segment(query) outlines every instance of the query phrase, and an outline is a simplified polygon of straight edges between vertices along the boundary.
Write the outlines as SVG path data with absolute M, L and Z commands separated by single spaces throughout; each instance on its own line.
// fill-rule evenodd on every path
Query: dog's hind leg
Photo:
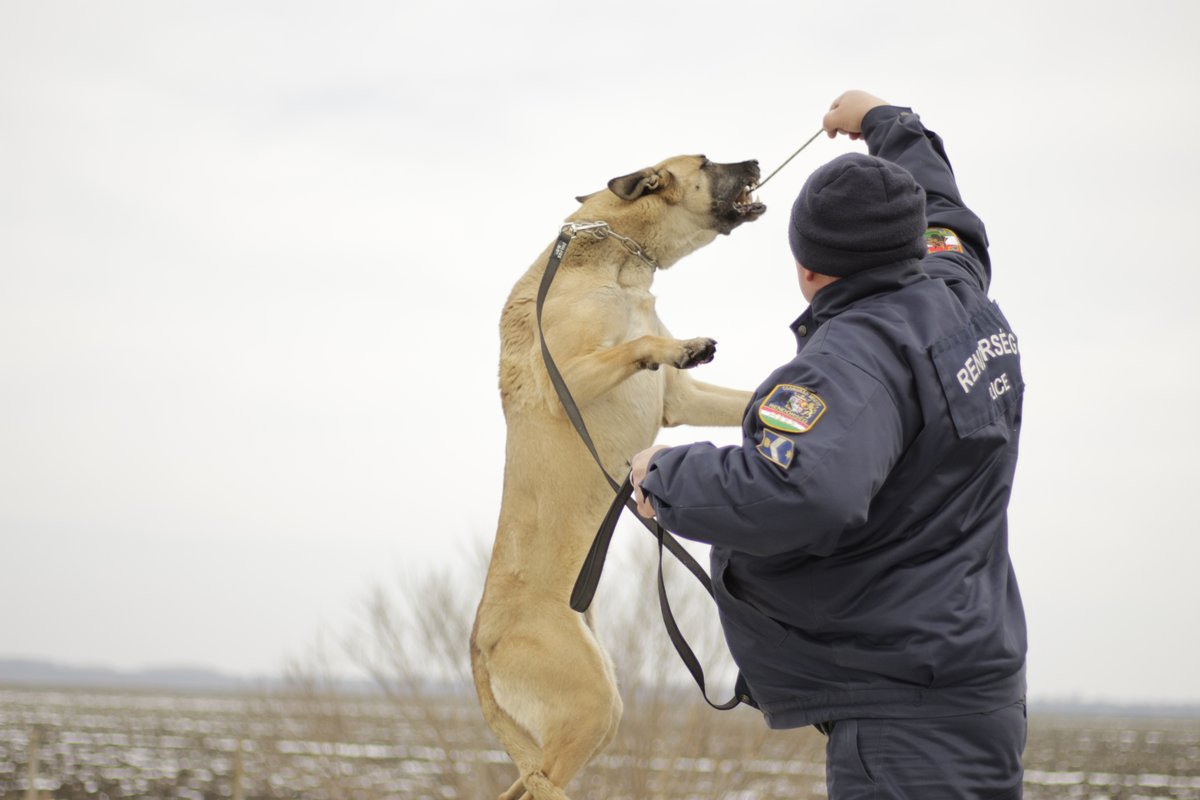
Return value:
M 564 787 L 588 762 L 602 751 L 615 735 L 621 711 L 619 696 L 611 685 L 593 686 L 591 696 L 575 698 L 576 707 L 548 730 L 543 750 L 544 760 L 541 772 L 552 787 Z M 531 780 L 527 777 L 526 786 L 531 789 L 535 800 L 543 800 Z
M 531 732 L 540 740 L 540 757 L 533 764 L 522 754 L 509 750 L 520 768 L 524 789 L 535 800 L 568 800 L 563 788 L 611 738 L 622 710 L 609 659 L 579 615 L 563 606 L 561 622 L 540 616 L 535 626 L 511 631 L 493 647 L 486 658 L 487 680 L 498 710 L 522 733 Z M 492 725 L 499 735 L 509 735 L 511 731 L 501 732 L 502 726 Z
M 589 761 L 604 751 L 616 736 L 623 711 L 623 705 L 618 694 L 614 694 L 613 703 L 609 710 L 610 720 L 608 730 L 592 753 L 584 759 L 583 764 L 571 764 L 571 755 L 577 757 L 582 754 L 582 748 L 571 751 L 556 746 L 554 750 L 555 754 L 553 758 L 548 757 L 542 773 L 551 785 L 550 790 L 553 790 L 554 785 L 563 786 Z M 525 793 L 520 800 L 529 800 L 537 796 Z
M 498 704 L 492 690 L 490 674 L 481 654 L 472 639 L 471 648 L 472 671 L 484 718 L 497 737 L 522 776 L 536 769 L 542 758 L 541 749 L 531 735 Z M 518 778 L 511 787 L 500 795 L 497 800 L 514 800 L 526 794 L 523 778 Z
M 559 797 L 555 792 L 567 785 L 572 778 L 610 743 L 616 734 L 623 709 L 608 657 L 594 640 L 579 642 L 581 652 L 577 661 L 578 673 L 565 702 L 556 703 L 547 710 L 543 731 L 543 749 L 544 758 L 540 772 L 526 778 L 526 785 L 535 800 Z M 539 783 L 542 775 L 547 783 Z

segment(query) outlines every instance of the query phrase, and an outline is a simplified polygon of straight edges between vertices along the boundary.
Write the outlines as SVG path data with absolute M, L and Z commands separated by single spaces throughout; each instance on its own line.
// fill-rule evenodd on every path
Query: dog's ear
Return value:
M 598 192 L 595 192 L 585 195 L 576 196 L 576 201 L 582 204 L 592 197 L 599 193 Z
M 672 176 L 668 170 L 656 170 L 652 168 L 646 168 L 636 172 L 610 180 L 607 185 L 610 190 L 619 197 L 628 201 L 635 200 L 643 195 L 663 190 L 671 184 Z

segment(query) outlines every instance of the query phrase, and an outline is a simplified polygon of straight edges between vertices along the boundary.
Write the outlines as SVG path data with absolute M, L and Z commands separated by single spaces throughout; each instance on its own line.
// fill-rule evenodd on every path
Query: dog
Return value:
M 565 414 L 543 363 L 535 314 L 537 292 L 551 251 L 548 247 L 516 283 L 501 314 L 500 388 L 507 429 L 506 462 L 497 534 L 470 641 L 472 671 L 483 715 L 521 774 L 500 799 L 568 800 L 563 787 L 614 738 L 623 709 L 612 662 L 595 634 L 590 613 L 580 615 L 568 606 L 573 583 L 614 493 Z M 583 417 L 607 472 L 620 478 L 635 453 L 651 445 L 662 425 L 739 426 L 751 393 L 697 382 L 686 370 L 713 359 L 716 344 L 711 338 L 674 339 L 658 318 L 650 289 L 656 266 L 665 268 L 767 210 L 750 194 L 759 177 L 757 161 L 718 165 L 701 156 L 680 156 L 609 181 L 606 189 L 577 199 L 581 204 L 566 222 L 605 221 L 615 233 L 635 241 L 652 259 L 642 259 L 613 239 L 577 235 L 568 248 L 543 308 L 545 341 Z

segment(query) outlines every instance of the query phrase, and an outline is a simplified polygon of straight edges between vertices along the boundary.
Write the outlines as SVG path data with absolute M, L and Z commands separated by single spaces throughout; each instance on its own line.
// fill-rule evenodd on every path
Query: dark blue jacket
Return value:
M 962 202 L 940 139 L 908 109 L 881 107 L 867 113 L 862 128 L 870 153 L 905 166 L 926 190 L 928 226 L 954 231 L 946 249 L 844 278 L 820 290 L 807 311 L 792 325 L 799 351 L 760 385 L 744 416 L 742 445 L 719 448 L 703 442 L 657 453 L 642 484 L 666 529 L 712 546 L 711 566 L 720 617 L 731 652 L 770 727 L 783 728 L 849 717 L 929 717 L 993 710 L 1025 697 L 1025 618 L 1007 547 L 1007 512 L 1018 448 L 1023 388 L 1018 343 L 1007 321 L 986 295 L 991 275 L 984 225 Z

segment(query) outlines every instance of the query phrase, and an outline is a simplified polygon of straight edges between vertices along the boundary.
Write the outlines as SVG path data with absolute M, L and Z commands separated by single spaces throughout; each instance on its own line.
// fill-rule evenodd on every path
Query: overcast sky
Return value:
M 507 292 L 575 207 L 572 197 L 673 154 L 702 152 L 718 162 L 758 158 L 770 170 L 811 134 L 835 95 L 854 86 L 916 109 L 945 139 L 965 198 L 988 224 L 995 272 L 993 291 L 1021 338 L 1027 391 L 1021 462 L 1011 508 L 1011 546 L 1029 617 L 1032 697 L 1200 702 L 1200 525 L 1197 521 L 1197 324 L 1200 161 L 1195 154 L 1198 9 L 1194 2 L 821 3 L 574 3 L 2 2 L 0 6 L 0 654 L 123 667 L 199 664 L 243 674 L 274 672 L 324 631 L 340 631 L 370 586 L 458 563 L 495 533 L 505 433 L 497 389 L 498 317 Z M 811 169 L 858 144 L 820 139 L 761 192 L 768 215 L 680 263 L 656 282 L 660 314 L 676 335 L 716 337 L 719 355 L 697 378 L 751 389 L 795 348 L 786 325 L 803 310 L 785 237 L 786 209 Z M 734 430 L 675 429 L 662 441 L 737 441 Z M 649 559 L 653 551 L 630 524 L 617 547 Z

